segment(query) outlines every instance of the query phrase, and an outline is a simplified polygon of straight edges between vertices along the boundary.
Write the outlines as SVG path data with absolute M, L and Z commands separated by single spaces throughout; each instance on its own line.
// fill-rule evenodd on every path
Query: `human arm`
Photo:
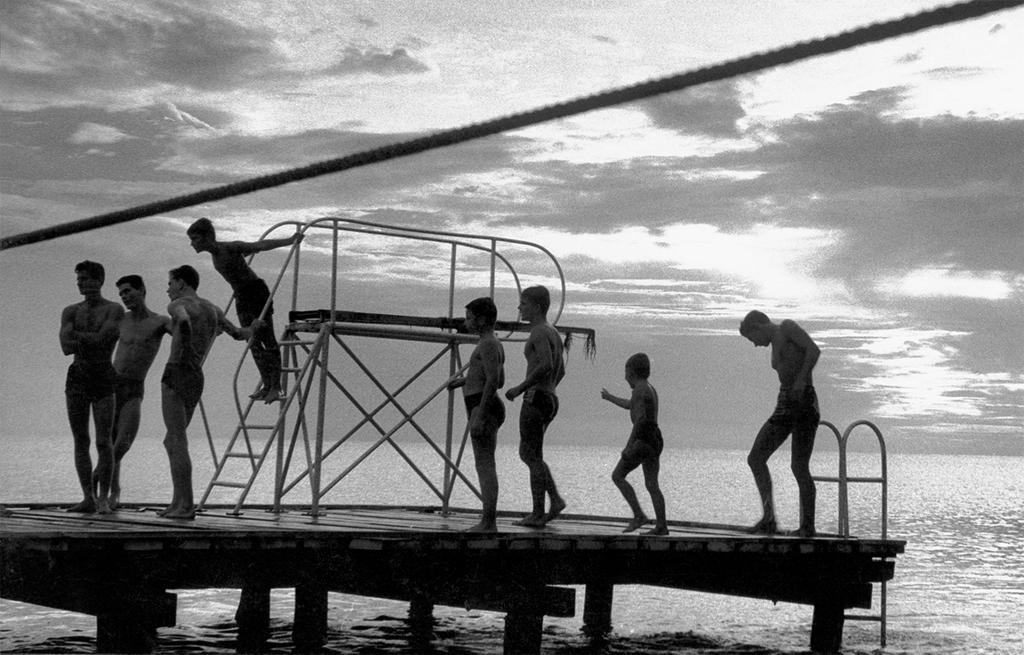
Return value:
M 533 329 L 528 338 L 524 351 L 527 361 L 527 375 L 523 382 L 506 390 L 506 399 L 512 400 L 532 387 L 537 385 L 549 378 L 555 367 L 555 354 L 547 337 L 540 329 Z
M 247 341 L 250 339 L 258 321 L 254 321 L 252 327 L 245 328 L 234 325 L 227 317 L 221 309 L 217 306 L 218 329 L 227 334 L 237 341 Z
M 804 352 L 802 365 L 795 375 L 792 386 L 794 395 L 801 396 L 805 388 L 811 383 L 813 369 L 820 357 L 820 349 L 806 331 L 795 322 L 791 320 L 785 320 L 780 325 L 780 330 L 785 338 L 795 346 Z
M 224 250 L 244 255 L 270 250 L 291 245 L 303 241 L 304 233 L 297 232 L 287 238 L 267 239 L 262 239 L 251 242 L 238 241 L 224 242 L 221 246 Z
M 74 326 L 75 306 L 69 306 L 63 310 L 61 318 L 61 327 L 59 333 L 59 339 L 62 351 L 64 355 L 71 355 L 75 353 L 78 345 L 78 341 L 74 336 Z
M 631 408 L 631 400 L 616 396 L 608 392 L 606 388 L 601 388 L 601 395 L 602 399 L 609 401 L 622 408 L 627 410 Z
M 88 351 L 111 351 L 119 338 L 119 327 L 124 314 L 123 308 L 117 304 L 112 302 L 105 305 L 88 310 L 83 310 L 79 304 L 66 308 L 62 316 L 61 341 L 62 349 L 65 355 Z M 93 317 L 100 316 L 100 322 L 96 330 L 79 330 L 76 325 L 76 318 L 80 311 L 93 312 Z

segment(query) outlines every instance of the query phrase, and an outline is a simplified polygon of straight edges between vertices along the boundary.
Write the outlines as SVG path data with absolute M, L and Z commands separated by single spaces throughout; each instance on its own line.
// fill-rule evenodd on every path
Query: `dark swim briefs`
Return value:
M 816 429 L 820 419 L 820 415 L 817 396 L 813 386 L 806 386 L 802 398 L 795 400 L 790 397 L 790 388 L 786 387 L 780 388 L 776 408 L 767 422 L 779 428 L 789 431 L 797 427 L 803 426 L 812 427 Z
M 502 425 L 506 417 L 506 414 L 504 405 L 498 396 L 494 394 L 483 409 L 485 419 L 485 424 L 489 427 L 496 429 Z M 480 405 L 483 393 L 475 393 L 464 397 L 467 412 L 467 416 L 471 416 L 473 410 Z
M 252 322 L 259 317 L 270 296 L 269 288 L 263 280 L 257 278 L 243 283 L 234 289 L 235 293 L 236 312 L 242 327 L 248 327 Z M 271 304 L 267 311 L 265 319 L 269 321 L 273 314 L 273 304 Z
M 524 408 L 527 406 L 540 414 L 545 425 L 551 422 L 557 415 L 559 408 L 559 400 L 555 394 L 538 388 L 534 388 L 526 392 L 524 399 Z
M 75 361 L 70 366 L 67 373 L 65 392 L 68 397 L 74 397 L 83 399 L 89 402 L 96 402 L 114 394 L 115 371 L 110 361 L 94 362 Z
M 627 463 L 635 466 L 652 459 L 657 459 L 663 451 L 664 442 L 660 428 L 657 423 L 650 421 L 643 421 L 636 425 L 625 448 L 621 454 L 622 459 Z
M 190 417 L 201 397 L 204 385 L 204 377 L 201 369 L 176 363 L 167 363 L 161 382 L 176 393 L 185 405 L 188 414 Z

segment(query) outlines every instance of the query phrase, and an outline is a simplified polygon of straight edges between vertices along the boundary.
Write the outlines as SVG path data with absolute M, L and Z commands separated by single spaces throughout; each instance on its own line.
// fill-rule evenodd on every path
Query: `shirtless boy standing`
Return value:
M 480 338 L 471 356 L 467 374 L 449 383 L 449 389 L 462 387 L 468 416 L 470 434 L 481 492 L 483 508 L 480 522 L 468 530 L 472 532 L 497 532 L 496 518 L 498 491 L 495 455 L 497 433 L 505 418 L 505 407 L 497 393 L 504 385 L 504 353 L 502 345 L 493 332 L 498 310 L 490 297 L 480 297 L 466 305 L 466 329 L 478 333 Z
M 281 357 L 272 322 L 273 306 L 271 302 L 262 321 L 254 325 L 270 298 L 268 285 L 254 272 L 245 259 L 248 255 L 294 244 L 302 241 L 304 234 L 297 232 L 289 238 L 259 240 L 254 242 L 232 241 L 218 241 L 211 221 L 205 217 L 197 220 L 186 230 L 192 246 L 197 253 L 211 252 L 214 267 L 232 287 L 235 295 L 235 306 L 240 325 L 244 328 L 253 328 L 254 337 L 250 348 L 261 377 L 261 387 L 250 397 L 270 403 L 281 399 Z
M 105 278 L 104 267 L 99 263 L 86 260 L 76 265 L 75 270 L 78 289 L 84 301 L 66 307 L 62 312 L 59 338 L 63 355 L 73 355 L 74 359 L 67 372 L 65 392 L 68 417 L 74 441 L 74 462 L 84 499 L 67 511 L 89 513 L 109 513 L 110 474 L 113 464 L 113 450 L 111 442 L 111 430 L 114 401 L 114 370 L 110 360 L 118 337 L 118 324 L 123 314 L 121 306 L 102 297 L 100 290 Z M 90 409 L 95 424 L 97 457 L 96 472 L 92 468 L 89 427 Z M 94 476 L 99 480 L 98 496 L 93 482 Z
M 132 445 L 139 429 L 145 379 L 159 349 L 163 336 L 170 333 L 170 318 L 151 311 L 146 305 L 146 287 L 140 275 L 126 275 L 117 280 L 117 286 L 120 298 L 128 312 L 120 322 L 118 346 L 114 356 L 115 381 L 114 442 L 114 459 L 112 477 L 110 483 L 110 507 L 115 510 L 119 503 L 121 490 L 120 481 L 121 461 Z
M 173 490 L 171 504 L 160 515 L 168 518 L 193 519 L 195 514 L 192 484 L 192 467 L 188 449 L 186 430 L 202 394 L 204 383 L 202 364 L 208 351 L 217 335 L 223 330 L 237 340 L 247 340 L 252 332 L 247 328 L 237 328 L 226 319 L 222 310 L 208 300 L 199 297 L 196 292 L 199 282 L 199 275 L 192 266 L 185 265 L 170 271 L 168 285 L 171 349 L 162 379 L 162 411 L 167 431 L 164 443 L 169 459 Z
M 751 532 L 771 534 L 777 532 L 777 522 L 773 499 L 771 477 L 767 461 L 792 432 L 791 468 L 798 484 L 800 500 L 800 525 L 797 536 L 810 537 L 815 534 L 815 510 L 816 490 L 809 466 L 820 415 L 817 397 L 813 385 L 812 372 L 821 351 L 808 334 L 794 321 L 787 319 L 778 324 L 773 322 L 762 312 L 755 310 L 748 313 L 741 323 L 739 332 L 756 347 L 771 346 L 771 366 L 777 373 L 780 385 L 776 408 L 757 435 L 747 459 L 762 501 L 763 517 L 751 528 Z
M 527 363 L 526 375 L 523 382 L 506 391 L 506 398 L 511 401 L 520 395 L 524 396 L 520 414 L 520 458 L 529 468 L 532 503 L 532 512 L 517 523 L 527 527 L 542 527 L 559 515 L 567 507 L 564 499 L 559 495 L 549 467 L 543 458 L 543 442 L 546 429 L 558 412 L 558 400 L 554 390 L 564 376 L 563 346 L 557 330 L 547 322 L 547 314 L 550 304 L 550 293 L 545 286 L 533 286 L 522 290 L 519 305 L 520 318 L 530 324 L 530 332 L 523 350 Z M 545 514 L 545 495 L 550 496 L 550 508 Z

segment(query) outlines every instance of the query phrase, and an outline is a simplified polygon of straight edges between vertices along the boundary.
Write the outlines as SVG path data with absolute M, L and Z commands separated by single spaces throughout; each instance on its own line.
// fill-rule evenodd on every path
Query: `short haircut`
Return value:
M 626 369 L 636 374 L 640 379 L 649 379 L 651 366 L 649 357 L 644 353 L 636 353 L 628 358 L 625 365 Z
M 550 306 L 550 292 L 545 286 L 539 285 L 535 285 L 522 290 L 521 296 L 527 298 L 538 305 L 542 312 L 546 313 Z
M 204 235 L 215 236 L 215 230 L 211 221 L 205 217 L 201 217 L 191 224 L 187 230 L 187 235 Z
M 146 288 L 142 277 L 136 274 L 124 275 L 116 281 L 116 286 L 120 287 L 122 284 L 126 284 L 137 290 L 145 292 Z
M 194 268 L 189 265 L 184 265 L 170 270 L 170 277 L 181 280 L 193 289 L 198 289 L 199 283 L 199 274 Z
M 102 284 L 105 279 L 105 270 L 102 264 L 88 260 L 84 260 L 76 265 L 74 269 L 75 273 L 83 272 L 91 278 L 98 280 Z
M 739 330 L 740 334 L 745 336 L 753 330 L 764 324 L 770 323 L 769 317 L 764 313 L 758 310 L 751 310 L 744 318 L 741 322 Z
M 497 308 L 493 300 L 489 297 L 480 297 L 469 302 L 465 307 L 475 315 L 484 319 L 485 323 L 488 327 L 493 327 L 497 318 Z

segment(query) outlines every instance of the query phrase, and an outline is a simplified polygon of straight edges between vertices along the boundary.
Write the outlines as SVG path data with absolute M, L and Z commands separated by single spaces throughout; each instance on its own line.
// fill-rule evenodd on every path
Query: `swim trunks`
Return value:
M 96 402 L 114 394 L 114 382 L 116 374 L 110 361 L 96 362 L 74 361 L 69 367 L 66 379 L 65 393 L 68 397 L 77 398 L 91 402 Z
M 498 396 L 494 394 L 482 410 L 485 414 L 485 423 L 486 427 L 496 430 L 503 424 L 506 417 L 506 414 L 504 405 Z M 467 413 L 467 417 L 471 415 L 473 410 L 480 405 L 483 393 L 476 393 L 464 396 Z
M 524 408 L 528 406 L 540 414 L 545 424 L 545 426 L 553 420 L 557 415 L 559 407 L 559 400 L 555 394 L 539 388 L 533 388 L 524 394 Z
M 257 278 L 246 282 L 235 288 L 235 294 L 236 312 L 242 327 L 248 327 L 252 322 L 259 317 L 270 296 L 269 288 L 263 280 Z M 268 321 L 273 313 L 273 304 L 271 303 L 264 318 Z
M 658 424 L 652 421 L 643 421 L 636 425 L 621 455 L 623 461 L 632 466 L 636 466 L 646 461 L 658 458 L 663 450 L 663 438 Z
M 161 382 L 176 393 L 185 405 L 188 415 L 191 416 L 201 397 L 204 385 L 204 377 L 201 369 L 176 363 L 167 363 Z
M 776 407 L 768 422 L 777 428 L 789 431 L 796 427 L 804 426 L 816 428 L 820 419 L 818 400 L 813 386 L 806 386 L 802 398 L 795 400 L 790 397 L 790 388 L 786 387 L 780 388 Z
M 559 408 L 558 398 L 554 394 L 544 390 L 533 388 L 525 393 L 519 419 L 520 439 L 520 450 L 540 457 L 542 452 L 544 435 L 547 427 L 556 416 Z

